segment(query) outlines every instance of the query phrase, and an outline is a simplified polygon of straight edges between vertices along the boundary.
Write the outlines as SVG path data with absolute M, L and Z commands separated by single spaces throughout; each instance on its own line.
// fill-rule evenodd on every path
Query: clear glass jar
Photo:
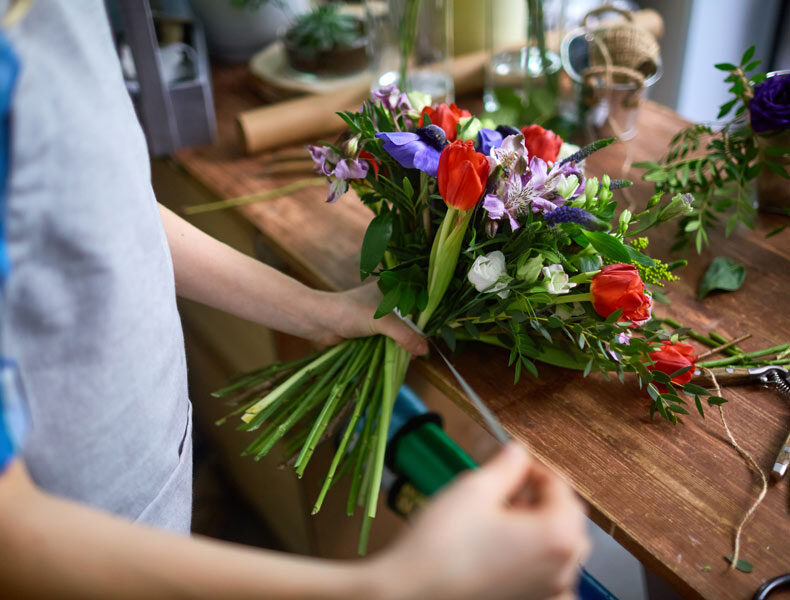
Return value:
M 559 54 L 560 43 L 564 35 L 566 0 L 487 0 L 487 47 L 489 55 L 486 71 L 484 98 L 485 109 L 490 112 L 512 107 L 520 110 L 520 119 L 532 122 L 543 122 L 557 114 L 559 93 L 558 82 L 561 65 Z
M 453 47 L 452 32 L 452 0 L 366 0 L 366 11 L 370 35 L 374 88 L 395 84 L 403 91 L 417 91 L 429 94 L 434 102 L 450 102 L 454 100 L 454 89 L 450 66 Z

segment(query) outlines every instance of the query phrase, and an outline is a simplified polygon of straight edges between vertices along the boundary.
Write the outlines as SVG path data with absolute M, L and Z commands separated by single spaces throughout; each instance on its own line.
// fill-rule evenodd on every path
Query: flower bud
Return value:
M 587 203 L 592 203 L 598 191 L 599 187 L 599 180 L 595 177 L 586 179 L 585 190 L 585 198 Z
M 479 132 L 482 128 L 482 124 L 478 118 L 474 117 L 468 117 L 459 119 L 458 128 L 458 140 L 476 140 Z

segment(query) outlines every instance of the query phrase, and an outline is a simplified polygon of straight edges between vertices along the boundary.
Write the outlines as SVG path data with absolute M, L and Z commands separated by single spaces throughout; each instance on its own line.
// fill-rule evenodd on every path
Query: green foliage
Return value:
M 693 243 L 698 253 L 709 244 L 709 231 L 726 219 L 725 232 L 728 237 L 739 224 L 754 228 L 755 211 L 750 193 L 750 185 L 763 169 L 769 169 L 785 177 L 790 177 L 784 165 L 775 158 L 790 154 L 790 149 L 781 147 L 763 148 L 749 126 L 746 116 L 754 85 L 766 79 L 763 73 L 751 74 L 761 61 L 751 61 L 754 51 L 753 45 L 745 52 L 739 65 L 721 63 L 714 66 L 728 74 L 724 81 L 730 84 L 729 92 L 734 96 L 721 106 L 717 118 L 721 119 L 733 113 L 733 117 L 718 131 L 705 124 L 694 124 L 680 131 L 671 141 L 668 155 L 659 163 L 649 161 L 634 163 L 635 167 L 645 169 L 643 179 L 654 183 L 657 192 L 675 194 L 685 192 L 693 194 L 692 212 L 679 220 L 674 250 L 681 250 Z
M 304 52 L 314 56 L 321 52 L 326 51 L 338 46 L 349 46 L 358 41 L 361 35 L 361 23 L 359 19 L 350 14 L 340 12 L 336 4 L 331 3 L 317 6 L 313 11 L 300 15 L 286 33 L 286 40 Z
M 699 282 L 697 298 L 701 300 L 714 290 L 735 291 L 740 288 L 745 278 L 746 273 L 744 265 L 730 258 L 724 257 L 716 257 L 712 262 Z

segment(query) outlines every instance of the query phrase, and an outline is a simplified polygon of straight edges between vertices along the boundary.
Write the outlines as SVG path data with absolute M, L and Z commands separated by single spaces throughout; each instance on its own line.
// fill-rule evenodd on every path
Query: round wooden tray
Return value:
M 288 64 L 283 43 L 277 40 L 250 58 L 249 69 L 253 76 L 252 80 L 256 90 L 268 100 L 280 100 L 296 96 L 308 94 L 319 94 L 335 92 L 354 87 L 360 87 L 370 83 L 372 79 L 371 72 L 367 69 L 350 75 L 333 77 L 318 76 L 293 70 Z

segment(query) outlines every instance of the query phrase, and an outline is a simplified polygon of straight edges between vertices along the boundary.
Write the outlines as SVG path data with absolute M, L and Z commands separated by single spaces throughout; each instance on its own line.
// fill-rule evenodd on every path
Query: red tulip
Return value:
M 597 313 L 605 318 L 609 316 L 617 310 L 622 309 L 621 318 L 639 325 L 650 319 L 651 314 L 652 300 L 645 292 L 645 288 L 638 271 L 633 265 L 621 264 L 605 265 L 592 279 L 590 289 L 593 297 L 592 304 Z
M 447 205 L 463 211 L 469 210 L 476 205 L 483 193 L 489 173 L 489 162 L 485 156 L 475 151 L 473 141 L 464 141 L 456 140 L 442 150 L 439 161 L 438 170 L 438 185 L 441 196 Z
M 648 355 L 654 364 L 648 367 L 650 370 L 657 371 L 670 375 L 686 367 L 693 367 L 682 374 L 672 378 L 672 382 L 678 385 L 684 385 L 690 382 L 693 377 L 694 366 L 697 360 L 693 346 L 687 343 L 663 341 L 663 345 Z M 663 386 L 659 386 L 660 390 L 664 392 Z
M 552 131 L 547 130 L 536 124 L 526 126 L 521 130 L 525 140 L 525 145 L 528 151 L 530 157 L 536 156 L 547 162 L 554 162 L 557 158 L 563 142 L 562 138 Z
M 425 117 L 427 113 L 431 123 L 442 128 L 449 142 L 457 140 L 457 126 L 461 118 L 472 116 L 468 110 L 460 109 L 454 102 L 449 105 L 443 103 L 435 108 L 427 106 L 423 109 L 419 122 L 420 127 L 424 127 Z

